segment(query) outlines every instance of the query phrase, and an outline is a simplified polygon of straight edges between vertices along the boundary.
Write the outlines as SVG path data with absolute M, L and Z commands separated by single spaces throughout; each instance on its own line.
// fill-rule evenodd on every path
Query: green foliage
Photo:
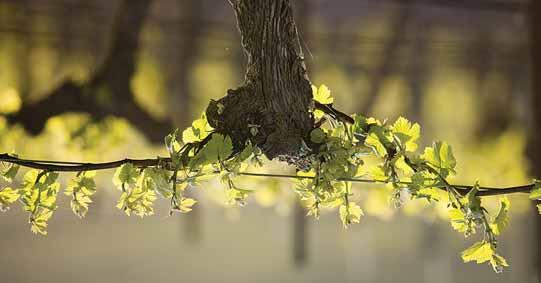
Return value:
M 364 214 L 361 208 L 354 202 L 349 202 L 348 205 L 342 204 L 339 209 L 340 218 L 345 228 L 350 224 L 355 223 L 359 223 L 361 218 Z
M 318 102 L 325 105 L 327 104 L 331 104 L 334 102 L 334 98 L 332 97 L 329 88 L 325 85 L 321 85 L 318 89 L 316 86 L 312 85 L 312 89 L 313 99 Z M 316 118 L 320 118 L 325 114 L 320 110 L 315 110 L 314 115 Z
M 533 200 L 537 200 L 541 199 L 541 181 L 537 180 L 534 180 L 534 188 L 530 193 L 529 198 Z
M 429 164 L 437 169 L 442 176 L 445 177 L 455 173 L 454 169 L 456 166 L 456 161 L 453 154 L 451 147 L 447 143 L 443 142 L 435 142 L 432 147 L 427 147 L 421 157 L 423 159 Z
M 509 212 L 510 203 L 507 197 L 504 197 L 500 198 L 500 207 L 499 211 L 491 225 L 492 231 L 493 231 L 495 235 L 500 235 L 503 230 L 507 227 L 509 220 L 508 212 Z
M 29 222 L 31 225 L 31 231 L 37 234 L 47 235 L 46 229 L 49 221 L 57 207 L 56 202 L 60 184 L 56 181 L 58 177 L 58 173 L 44 171 L 40 172 L 36 170 L 30 170 L 25 175 L 23 181 L 23 185 L 20 190 L 21 198 L 23 205 L 23 209 L 29 213 Z
M 467 249 L 462 252 L 462 259 L 466 262 L 474 261 L 479 264 L 489 262 L 490 264 L 497 273 L 502 272 L 503 268 L 509 266 L 505 259 L 496 253 L 495 246 L 489 242 L 485 241 L 481 241 L 476 243 Z
M 325 85 L 321 85 L 319 88 L 312 86 L 313 95 L 313 99 L 318 102 L 322 104 L 331 104 L 334 102 L 334 98 L 331 95 L 330 89 Z
M 18 190 L 15 190 L 9 187 L 3 188 L 5 189 L 0 190 L 0 211 L 4 212 L 8 210 L 11 204 L 12 204 L 19 199 L 20 195 Z
M 190 160 L 189 167 L 194 168 L 218 162 L 224 161 L 231 155 L 233 148 L 231 138 L 227 136 L 224 136 L 216 133 L 212 134 L 211 138 L 208 142 L 202 149 L 198 151 L 196 155 Z
M 419 125 L 401 117 L 392 123 L 354 114 L 354 123 L 350 124 L 337 120 L 335 115 L 329 115 L 320 121 L 305 139 L 302 157 L 307 165 L 297 169 L 296 181 L 295 190 L 308 214 L 318 219 L 323 209 L 335 210 L 344 227 L 360 222 L 364 213 L 360 206 L 351 200 L 354 196 L 351 186 L 352 182 L 361 180 L 372 183 L 390 184 L 391 202 L 398 208 L 406 199 L 421 199 L 430 202 L 442 202 L 447 204 L 450 223 L 453 228 L 467 237 L 480 232 L 484 238 L 463 252 L 462 257 L 465 262 L 490 263 L 497 273 L 509 264 L 497 252 L 497 237 L 508 225 L 509 201 L 506 197 L 500 199 L 500 208 L 496 215 L 490 215 L 479 196 L 485 189 L 476 184 L 472 187 L 451 185 L 447 179 L 455 174 L 456 161 L 451 146 L 444 142 L 436 142 L 418 152 L 421 130 Z M 177 129 L 165 137 L 164 142 L 171 159 L 157 158 L 158 163 L 151 166 L 123 163 L 114 174 L 113 183 L 121 192 L 117 207 L 128 215 L 148 216 L 154 213 L 153 204 L 159 196 L 170 201 L 170 214 L 190 212 L 198 201 L 185 195 L 187 190 L 211 178 L 218 178 L 226 187 L 226 201 L 229 205 L 244 206 L 254 191 L 238 186 L 236 178 L 244 173 L 248 165 L 259 166 L 262 162 L 260 149 L 248 139 L 243 148 L 234 148 L 231 137 L 215 132 L 203 114 L 200 119 L 195 120 L 189 128 L 182 132 Z M 23 209 L 30 214 L 31 229 L 34 233 L 45 234 L 48 222 L 56 208 L 56 198 L 60 188 L 55 172 L 31 170 L 26 173 L 21 187 L 7 187 L 0 190 L 0 210 L 5 210 L 18 199 L 23 203 Z M 78 217 L 84 217 L 89 208 L 92 196 L 96 191 L 93 172 L 79 172 L 69 183 L 63 194 L 71 197 L 71 208 Z M 312 86 L 314 100 L 322 104 L 333 104 L 333 99 L 328 88 L 323 85 L 318 88 Z M 8 182 L 12 182 L 19 170 L 19 166 L 1 164 L 0 175 Z M 541 183 L 537 181 L 530 195 L 531 199 L 541 199 Z M 316 119 L 327 115 L 319 110 L 314 113 Z M 226 111 L 223 106 L 218 111 Z
M 182 141 L 187 144 L 188 143 L 199 142 L 205 139 L 213 130 L 213 129 L 208 123 L 205 112 L 200 118 L 192 122 L 192 126 L 186 129 L 182 134 Z
M 16 176 L 19 170 L 20 166 L 15 164 L 9 164 L 2 162 L 0 162 L 0 174 L 1 178 L 5 180 L 7 182 L 12 182 L 13 180 Z
M 414 152 L 418 149 L 417 141 L 420 137 L 420 126 L 416 123 L 412 125 L 407 119 L 401 117 L 391 126 L 391 130 L 400 143 L 401 147 L 405 149 L 406 151 L 410 152 Z
M 155 172 L 149 169 L 139 170 L 135 168 L 132 164 L 128 163 L 118 168 L 114 178 L 115 185 L 123 191 L 117 204 L 117 208 L 123 210 L 128 215 L 135 214 L 141 217 L 154 214 L 153 204 L 157 197 L 156 192 Z
M 90 202 L 92 203 L 91 197 L 96 191 L 96 185 L 94 179 L 95 171 L 86 171 L 78 173 L 76 177 L 72 179 L 64 192 L 65 195 L 73 197 L 70 203 L 73 213 L 74 213 L 81 218 L 85 216 L 88 210 Z

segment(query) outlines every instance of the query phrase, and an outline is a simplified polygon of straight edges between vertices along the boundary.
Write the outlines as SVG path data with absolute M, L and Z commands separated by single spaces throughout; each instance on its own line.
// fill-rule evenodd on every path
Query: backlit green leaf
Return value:
M 121 190 L 123 189 L 123 186 L 135 184 L 136 180 L 139 175 L 138 169 L 132 165 L 134 164 L 129 163 L 125 163 L 127 164 L 124 164 L 116 170 L 113 178 L 113 182 L 116 187 Z
M 478 263 L 478 264 L 483 263 L 489 261 L 493 258 L 494 252 L 490 243 L 485 241 L 481 241 L 476 243 L 467 249 L 462 252 L 462 259 L 466 262 L 474 261 Z
M 509 212 L 510 203 L 507 197 L 504 197 L 500 198 L 500 209 L 491 226 L 493 231 L 496 235 L 500 235 L 503 230 L 507 227 L 509 221 L 508 210 Z
M 192 122 L 192 126 L 183 131 L 182 137 L 182 141 L 186 144 L 188 143 L 199 142 L 206 138 L 213 130 L 212 126 L 209 124 L 205 113 L 203 112 L 200 118 Z
M 4 211 L 8 210 L 10 205 L 19 199 L 20 195 L 18 190 L 7 187 L 1 190 L 0 191 L 0 211 Z
M 11 183 L 16 176 L 19 170 L 19 165 L 13 164 L 8 164 L 4 162 L 0 162 L 0 175 L 4 180 Z
M 88 210 L 90 202 L 92 203 L 91 197 L 96 191 L 96 185 L 94 179 L 95 175 L 95 171 L 86 171 L 79 174 L 71 180 L 64 192 L 65 195 L 73 197 L 70 203 L 72 210 L 75 214 L 81 218 L 85 216 Z
M 225 161 L 231 154 L 233 149 L 232 142 L 230 137 L 215 133 L 204 147 L 191 159 L 189 164 L 191 168 L 196 168 L 196 167 L 214 163 L 220 161 Z
M 399 139 L 400 143 L 405 150 L 410 152 L 414 152 L 418 146 L 416 142 L 420 136 L 420 126 L 416 123 L 412 125 L 406 118 L 400 117 L 391 127 L 393 134 Z
M 313 99 L 318 102 L 322 104 L 329 104 L 333 103 L 334 99 L 331 95 L 330 89 L 325 85 L 320 85 L 320 87 L 318 88 L 312 85 Z
M 340 218 L 345 228 L 347 228 L 349 224 L 355 223 L 359 223 L 361 218 L 364 214 L 361 208 L 354 202 L 349 202 L 349 205 L 341 205 L 339 209 Z
M 433 166 L 439 169 L 440 173 L 446 178 L 449 173 L 453 173 L 456 166 L 456 160 L 453 154 L 451 146 L 444 142 L 435 142 L 432 147 L 427 147 L 421 157 Z

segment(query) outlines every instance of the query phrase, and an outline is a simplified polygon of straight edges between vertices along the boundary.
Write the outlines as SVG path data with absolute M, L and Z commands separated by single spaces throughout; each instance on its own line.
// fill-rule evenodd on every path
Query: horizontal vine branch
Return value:
M 114 169 L 126 164 L 131 164 L 135 167 L 139 168 L 154 167 L 162 165 L 166 168 L 172 168 L 167 165 L 171 162 L 171 158 L 167 157 L 158 157 L 154 159 L 132 159 L 128 158 L 114 161 L 99 163 L 90 163 L 65 161 L 23 159 L 4 153 L 0 155 L 0 162 L 10 163 L 29 168 L 43 170 L 49 172 L 79 172 Z M 490 196 L 503 195 L 517 193 L 530 193 L 535 187 L 535 183 L 525 185 L 508 187 L 478 187 L 477 196 Z M 313 179 L 316 177 L 310 176 L 303 176 L 283 174 L 253 173 L 255 172 L 238 172 L 237 175 L 256 177 L 282 178 L 297 179 Z M 354 178 L 340 178 L 337 180 L 358 183 L 364 183 L 385 184 L 390 183 L 390 181 L 370 179 Z M 463 195 L 467 194 L 474 187 L 470 185 L 457 185 L 451 184 L 451 186 L 460 189 Z M 410 185 L 412 182 L 404 181 L 398 182 L 403 185 Z M 442 186 L 437 188 L 444 189 Z

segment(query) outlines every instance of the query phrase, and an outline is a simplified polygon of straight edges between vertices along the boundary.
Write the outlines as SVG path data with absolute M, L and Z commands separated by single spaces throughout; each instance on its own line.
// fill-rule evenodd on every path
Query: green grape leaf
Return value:
M 0 162 L 0 176 L 6 181 L 11 183 L 16 176 L 19 170 L 20 166 L 15 164 L 7 164 L 3 162 Z
M 314 143 L 322 143 L 325 141 L 326 135 L 323 131 L 322 129 L 318 128 L 314 129 L 310 132 L 310 140 Z
M 500 235 L 503 230 L 507 227 L 509 221 L 508 210 L 509 212 L 510 203 L 507 197 L 503 197 L 501 198 L 500 199 L 500 207 L 499 211 L 492 224 L 491 225 L 492 231 L 493 231 L 495 235 Z
M 464 262 L 468 262 L 473 261 L 477 262 L 478 264 L 483 263 L 489 261 L 493 258 L 494 251 L 490 243 L 485 241 L 481 241 L 474 244 L 462 252 L 462 258 Z
M 214 163 L 220 161 L 225 161 L 231 154 L 233 150 L 232 141 L 230 137 L 215 133 L 208 142 L 190 161 L 189 165 L 191 169 L 201 166 Z
M 443 177 L 447 177 L 451 173 L 455 173 L 454 168 L 455 170 L 456 164 L 456 160 L 453 154 L 451 146 L 444 142 L 438 142 L 440 141 L 434 143 L 432 147 L 427 147 L 421 157 L 429 163 L 439 169 L 440 175 L 441 173 Z
M 49 173 L 43 172 L 40 173 L 36 170 L 29 170 L 25 175 L 23 179 L 23 186 L 20 191 L 24 210 L 30 213 L 29 221 L 31 225 L 31 231 L 37 234 L 46 235 L 47 233 L 46 229 L 48 221 L 57 207 L 56 202 L 60 184 L 56 181 L 58 177 L 58 173 L 50 172 Z
M 364 214 L 361 208 L 354 202 L 349 202 L 349 205 L 344 205 L 346 204 L 341 205 L 339 209 L 340 218 L 345 228 L 347 228 L 349 224 L 355 223 L 359 223 L 361 218 Z
M 392 136 L 391 136 L 389 131 L 382 126 L 374 124 L 370 128 L 368 135 L 365 140 L 365 145 L 371 148 L 375 151 L 378 156 L 383 157 L 387 156 L 388 152 L 387 153 L 387 148 L 391 143 Z
M 332 104 L 334 100 L 331 94 L 330 90 L 327 86 L 322 84 L 319 88 L 313 85 L 312 86 L 313 99 L 318 102 L 322 104 Z
M 19 199 L 20 195 L 19 190 L 7 187 L 1 190 L 0 191 L 0 212 L 4 212 L 8 210 L 10 205 Z
M 226 203 L 229 205 L 233 205 L 242 206 L 246 205 L 249 194 L 254 192 L 252 190 L 248 190 L 236 188 L 231 188 L 226 191 L 226 199 L 227 199 Z
M 474 261 L 479 264 L 486 262 L 490 263 L 496 273 L 501 273 L 503 270 L 503 268 L 508 266 L 507 261 L 501 256 L 497 254 L 493 246 L 489 242 L 485 241 L 481 241 L 476 243 L 467 249 L 462 252 L 462 258 L 464 262 L 469 262 Z
M 419 199 L 425 199 L 429 202 L 433 201 L 437 202 L 445 198 L 445 192 L 433 187 L 422 187 L 416 192 L 415 197 Z
M 370 147 L 375 151 L 378 156 L 383 157 L 387 155 L 387 151 L 385 147 L 382 142 L 378 139 L 378 136 L 374 133 L 370 133 L 365 140 L 365 144 Z
M 47 230 L 48 222 L 52 216 L 54 211 L 52 210 L 41 210 L 41 211 L 37 213 L 37 214 L 30 217 L 31 231 L 36 234 L 47 235 Z
M 247 143 L 247 144 L 238 156 L 237 158 L 238 162 L 242 162 L 248 159 L 252 156 L 254 149 L 254 148 L 250 142 Z
M 541 181 L 537 180 L 534 180 L 534 187 L 531 191 L 529 197 L 529 198 L 533 200 L 540 199 L 541 199 Z
M 501 256 L 497 254 L 494 254 L 490 261 L 490 263 L 496 273 L 500 273 L 502 272 L 504 267 L 508 267 L 509 266 L 506 260 Z
M 70 203 L 73 213 L 82 218 L 88 213 L 89 204 L 92 203 L 91 196 L 95 194 L 96 190 L 96 185 L 94 179 L 95 175 L 95 171 L 86 171 L 82 172 L 72 179 L 64 192 L 65 195 L 73 197 Z
M 466 235 L 474 234 L 475 230 L 475 226 L 473 222 L 467 220 L 466 217 L 463 212 L 459 209 L 454 208 L 456 209 L 450 209 L 448 215 L 449 218 L 451 222 L 451 226 L 457 231 Z
M 134 188 L 126 192 L 123 192 L 117 204 L 117 208 L 123 210 L 129 217 L 132 213 L 141 217 L 151 215 L 153 215 L 154 211 L 153 206 L 154 201 L 157 199 L 155 191 L 148 189 L 148 186 L 144 184 L 145 182 L 141 183 L 143 184 L 139 184 Z
M 392 132 L 398 139 L 406 151 L 410 152 L 414 152 L 418 147 L 416 142 L 420 136 L 420 126 L 416 123 L 412 125 L 408 120 L 400 116 L 399 118 L 391 127 Z
M 149 178 L 154 190 L 165 198 L 171 198 L 173 194 L 173 189 L 170 183 L 170 177 L 168 171 L 164 169 L 156 168 L 146 168 L 143 173 L 145 178 Z
M 187 213 L 193 210 L 193 208 L 192 207 L 198 202 L 194 199 L 190 198 L 186 198 L 182 197 L 178 205 L 179 206 L 174 208 L 171 210 L 177 211 L 181 213 Z
M 213 130 L 212 126 L 209 124 L 205 114 L 203 111 L 201 118 L 197 119 L 192 122 L 192 126 L 183 131 L 182 136 L 182 140 L 185 144 L 190 143 L 199 142 L 205 139 Z
M 476 182 L 472 189 L 466 194 L 467 204 L 469 209 L 474 213 L 482 213 L 481 208 L 481 200 L 477 195 L 477 194 L 479 190 L 479 184 Z
M 165 146 L 174 162 L 178 165 L 180 162 L 179 157 L 180 159 L 179 151 L 181 150 L 182 146 L 181 141 L 182 143 L 182 137 L 181 137 L 179 129 L 175 129 L 172 133 L 169 134 L 164 138 Z
M 354 118 L 354 123 L 352 126 L 352 132 L 358 136 L 366 136 L 367 132 L 369 129 L 368 127 L 369 125 L 367 121 L 367 118 L 361 115 L 355 115 Z
M 120 190 L 123 190 L 123 186 L 127 185 L 131 185 L 135 184 L 136 181 L 138 176 L 140 175 L 137 169 L 134 165 L 130 163 L 126 163 L 121 166 L 116 170 L 113 178 L 113 182 L 116 187 Z

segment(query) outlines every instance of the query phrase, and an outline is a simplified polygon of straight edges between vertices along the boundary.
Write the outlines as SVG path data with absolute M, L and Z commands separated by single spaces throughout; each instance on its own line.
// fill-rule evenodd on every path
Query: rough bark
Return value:
M 163 137 L 174 127 L 170 121 L 160 121 L 151 116 L 135 102 L 130 86 L 130 81 L 135 71 L 135 59 L 139 45 L 139 35 L 151 2 L 150 0 L 134 0 L 121 2 L 112 35 L 110 52 L 99 69 L 90 81 L 83 86 L 68 80 L 55 89 L 45 98 L 36 102 L 26 102 L 18 113 L 7 118 L 9 122 L 22 124 L 31 134 L 38 134 L 43 128 L 48 118 L 69 112 L 89 113 L 93 119 L 98 120 L 110 115 L 121 117 L 126 119 L 131 123 L 135 125 L 153 142 L 163 142 Z
M 309 142 L 309 135 L 314 123 L 310 110 L 313 106 L 310 81 L 307 76 L 290 0 L 231 0 L 236 16 L 242 39 L 242 44 L 248 58 L 245 81 L 239 88 L 228 90 L 226 96 L 217 101 L 211 101 L 206 111 L 208 121 L 218 132 L 231 136 L 236 149 L 241 149 L 248 139 L 260 147 L 269 158 L 282 157 L 290 160 L 297 157 L 303 141 Z M 257 128 L 255 135 L 251 128 Z

